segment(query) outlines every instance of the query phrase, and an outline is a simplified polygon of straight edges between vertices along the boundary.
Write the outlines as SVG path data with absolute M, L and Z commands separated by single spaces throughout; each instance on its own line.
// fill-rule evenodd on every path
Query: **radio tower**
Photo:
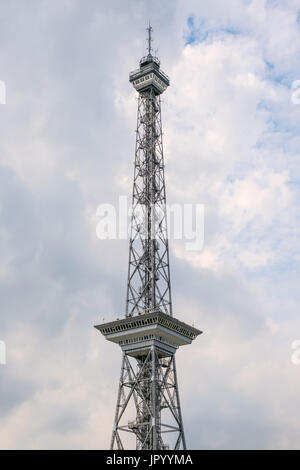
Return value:
M 111 442 L 111 449 L 126 449 L 130 444 L 129 435 L 135 437 L 135 446 L 137 450 L 186 449 L 186 445 L 180 405 L 175 360 L 175 353 L 179 346 L 189 344 L 202 332 L 173 317 L 172 309 L 166 210 L 166 200 L 161 115 L 161 95 L 169 85 L 169 78 L 160 68 L 160 61 L 152 55 L 152 29 L 149 23 L 147 30 L 147 55 L 140 60 L 139 69 L 130 74 L 129 80 L 139 94 L 138 101 L 136 140 L 132 205 L 131 230 L 127 287 L 126 314 L 123 319 L 95 326 L 107 339 L 120 345 L 123 355 L 116 410 Z

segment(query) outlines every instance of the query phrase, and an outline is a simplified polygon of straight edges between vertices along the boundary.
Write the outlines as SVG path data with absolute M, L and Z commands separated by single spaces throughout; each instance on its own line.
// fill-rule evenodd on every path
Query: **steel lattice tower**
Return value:
M 125 449 L 127 445 L 126 434 L 131 433 L 135 438 L 137 450 L 151 449 L 155 450 L 172 448 L 185 450 L 186 446 L 179 397 L 175 360 L 175 353 L 178 347 L 189 343 L 202 332 L 174 318 L 172 312 L 166 206 L 166 194 L 165 185 L 160 96 L 169 85 L 169 78 L 160 68 L 160 61 L 152 55 L 152 27 L 148 26 L 148 54 L 141 59 L 139 69 L 131 73 L 129 79 L 139 94 L 138 103 L 132 208 L 126 307 L 126 318 L 96 326 L 107 339 L 120 345 L 123 351 L 123 356 L 116 411 L 111 443 L 111 449 Z M 172 434 L 174 439 L 165 439 Z

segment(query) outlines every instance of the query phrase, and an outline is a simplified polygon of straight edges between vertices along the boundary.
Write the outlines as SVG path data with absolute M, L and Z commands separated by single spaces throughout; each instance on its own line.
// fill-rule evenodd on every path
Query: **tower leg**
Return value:
M 178 416 L 180 429 L 180 437 L 183 450 L 186 450 L 186 446 L 185 435 L 183 425 L 181 409 L 179 396 L 179 392 L 177 378 L 177 373 L 175 360 L 175 356 L 173 356 L 173 371 L 175 387 L 176 399 L 178 412 Z M 180 449 L 180 440 L 178 440 L 178 447 L 175 446 L 175 449 Z
M 116 442 L 119 450 L 123 449 L 122 443 L 119 436 L 118 431 L 118 426 L 120 411 L 122 407 L 121 403 L 123 402 L 123 387 L 125 371 L 125 353 L 123 353 L 120 378 L 119 383 L 118 395 L 116 408 L 115 417 L 112 435 L 110 449 L 114 449 L 115 442 Z

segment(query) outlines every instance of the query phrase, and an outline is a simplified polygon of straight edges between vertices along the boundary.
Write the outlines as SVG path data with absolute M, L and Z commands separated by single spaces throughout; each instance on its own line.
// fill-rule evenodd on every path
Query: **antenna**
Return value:
M 152 29 L 151 25 L 149 20 L 149 25 L 147 29 L 148 35 L 147 42 L 148 40 L 148 55 L 151 56 L 152 48 L 151 44 L 152 42 L 152 37 L 153 27 Z

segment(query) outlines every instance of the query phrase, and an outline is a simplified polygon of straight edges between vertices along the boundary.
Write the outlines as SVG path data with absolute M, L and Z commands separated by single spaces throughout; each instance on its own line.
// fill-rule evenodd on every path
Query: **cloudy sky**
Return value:
M 177 354 L 180 391 L 188 447 L 192 449 L 300 448 L 300 365 L 292 363 L 292 342 L 300 338 L 299 291 L 300 257 L 299 248 L 300 106 L 294 89 L 300 79 L 300 0 L 210 0 L 105 0 L 0 0 L 0 78 L 6 85 L 6 104 L 0 104 L 0 339 L 7 344 L 7 365 L 0 365 L 0 448 L 44 449 L 51 448 L 85 449 L 109 447 L 122 351 L 99 335 L 92 325 L 124 315 L 128 251 L 127 240 L 98 240 L 96 210 L 100 203 L 116 204 L 120 195 L 130 194 L 135 141 L 136 95 L 127 78 L 145 52 L 145 29 L 150 18 L 154 31 L 154 46 L 172 83 L 163 97 L 163 117 L 168 203 L 205 204 L 205 242 L 202 252 L 187 251 L 183 242 L 171 240 L 171 266 L 174 315 L 201 328 L 205 334 Z

